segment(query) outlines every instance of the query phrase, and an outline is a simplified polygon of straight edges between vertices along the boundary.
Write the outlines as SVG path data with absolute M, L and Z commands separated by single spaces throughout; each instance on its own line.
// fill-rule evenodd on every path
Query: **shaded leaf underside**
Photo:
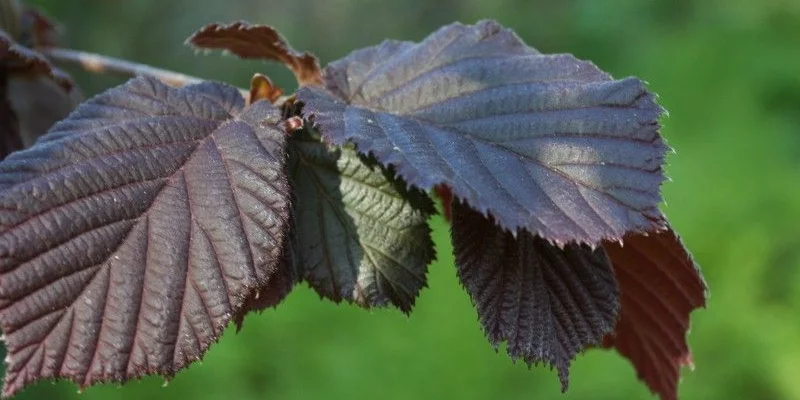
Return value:
M 572 243 L 561 249 L 541 238 L 524 231 L 516 238 L 509 232 L 498 227 L 492 219 L 485 217 L 468 206 L 456 201 L 452 204 L 453 217 L 452 238 L 459 278 L 469 294 L 478 312 L 479 319 L 490 342 L 496 347 L 502 342 L 507 342 L 507 350 L 512 359 L 521 359 L 530 364 L 545 362 L 558 369 L 563 391 L 568 386 L 568 368 L 573 358 L 587 347 L 601 344 L 604 336 L 613 330 L 619 308 L 617 284 L 609 261 L 603 249 L 592 250 L 589 246 Z
M 370 165 L 350 147 L 331 149 L 320 141 L 318 135 L 301 131 L 294 134 L 290 143 L 292 161 L 291 174 L 295 190 L 296 201 L 294 206 L 296 247 L 301 275 L 320 295 L 335 301 L 345 300 L 367 307 L 394 305 L 406 313 L 410 311 L 421 288 L 425 287 L 427 266 L 435 254 L 427 220 L 432 211 L 432 204 L 425 194 L 414 191 L 408 192 L 384 170 L 378 165 Z
M 392 165 L 404 180 L 426 191 L 444 183 L 458 196 L 482 213 L 489 212 L 505 229 L 523 229 L 560 243 L 574 240 L 596 244 L 602 239 L 618 239 L 630 231 L 651 231 L 664 225 L 658 208 L 663 172 L 661 167 L 666 148 L 658 132 L 661 109 L 639 79 L 614 80 L 589 62 L 577 60 L 572 55 L 544 55 L 525 45 L 514 33 L 488 20 L 472 26 L 456 24 L 444 27 L 419 43 L 387 41 L 378 46 L 359 50 L 327 66 L 324 71 L 325 87 L 311 86 L 298 89 L 298 99 L 305 103 L 306 116 L 314 118 L 323 136 L 337 145 L 353 140 L 361 153 L 371 153 L 384 165 Z
M 604 247 L 612 261 L 621 292 L 621 313 L 614 334 L 605 339 L 605 346 L 615 348 L 632 362 L 639 378 L 643 380 L 653 392 L 661 396 L 663 400 L 676 400 L 681 366 L 691 364 L 691 353 L 686 339 L 689 329 L 691 311 L 705 306 L 707 291 L 705 282 L 698 268 L 676 234 L 671 230 L 646 236 L 633 234 L 625 237 L 622 248 L 618 243 L 606 243 Z
M 29 149 L 13 154 L 0 164 L 0 322 L 9 354 L 3 396 L 12 395 L 28 383 L 41 378 L 64 377 L 84 386 L 100 381 L 122 381 L 154 373 L 170 376 L 201 356 L 260 287 L 266 287 L 280 260 L 289 216 L 289 187 L 285 174 L 285 134 L 277 128 L 281 113 L 270 104 L 261 101 L 246 109 L 237 89 L 211 82 L 175 90 L 149 78 L 138 78 L 86 102 Z

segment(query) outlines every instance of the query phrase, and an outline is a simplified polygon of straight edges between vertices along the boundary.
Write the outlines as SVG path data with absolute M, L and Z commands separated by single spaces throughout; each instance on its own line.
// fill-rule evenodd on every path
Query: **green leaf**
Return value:
M 385 306 L 390 303 L 406 313 L 410 311 L 420 290 L 425 287 L 427 266 L 435 256 L 427 220 L 433 209 L 432 201 L 422 192 L 404 189 L 402 182 L 395 179 L 392 172 L 361 156 L 352 147 L 330 148 L 321 142 L 317 133 L 304 130 L 295 133 L 290 142 L 290 172 L 295 188 L 295 249 L 300 276 L 305 280 L 322 296 L 337 302 L 345 300 L 367 308 Z

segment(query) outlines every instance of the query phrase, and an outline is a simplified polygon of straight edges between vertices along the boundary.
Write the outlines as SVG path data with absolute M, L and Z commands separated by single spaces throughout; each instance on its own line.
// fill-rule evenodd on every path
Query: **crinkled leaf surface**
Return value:
M 602 248 L 592 250 L 589 246 L 570 243 L 562 249 L 524 230 L 516 238 L 509 232 L 498 227 L 494 221 L 458 201 L 452 203 L 453 216 L 452 236 L 458 275 L 476 307 L 480 321 L 489 340 L 495 347 L 505 340 L 509 355 L 514 359 L 522 359 L 528 364 L 544 362 L 558 369 L 563 391 L 568 386 L 568 368 L 573 358 L 587 347 L 602 343 L 603 337 L 613 330 L 619 308 L 619 292 L 609 260 Z
M 251 25 L 245 22 L 235 22 L 228 25 L 212 24 L 207 25 L 196 32 L 187 40 L 188 44 L 201 49 L 222 49 L 246 59 L 262 59 L 280 62 L 292 71 L 300 85 L 317 84 L 322 82 L 319 63 L 316 57 L 309 53 L 300 53 L 290 47 L 287 42 L 274 28 L 264 25 Z
M 0 163 L 0 321 L 9 355 L 3 395 L 12 395 L 33 380 L 63 376 L 85 387 L 99 381 L 121 381 L 153 373 L 169 376 L 201 356 L 259 288 L 267 285 L 280 260 L 290 212 L 289 186 L 285 175 L 285 133 L 277 128 L 281 112 L 265 101 L 246 108 L 237 89 L 212 82 L 176 89 L 147 78 L 138 78 L 86 102 L 28 150 L 15 153 Z
M 632 362 L 640 379 L 644 380 L 651 390 L 665 400 L 676 400 L 681 365 L 691 365 L 691 353 L 686 339 L 690 323 L 690 314 L 694 309 L 705 306 L 707 287 L 699 269 L 677 235 L 671 229 L 663 232 L 647 236 L 631 234 L 625 237 L 622 246 L 616 243 L 606 243 L 604 247 L 612 261 L 621 292 L 621 307 L 620 318 L 613 335 L 606 338 L 606 346 L 615 348 Z
M 432 203 L 426 195 L 415 190 L 407 191 L 392 177 L 391 173 L 373 162 L 369 163 L 350 146 L 333 149 L 322 143 L 313 132 L 297 131 L 290 142 L 291 172 L 296 198 L 294 207 L 297 262 L 302 276 L 320 295 L 335 301 L 347 300 L 365 307 L 384 306 L 390 303 L 405 312 L 410 312 L 418 293 L 426 284 L 427 266 L 435 255 L 427 219 L 433 211 Z
M 324 71 L 325 87 L 311 86 L 299 89 L 297 98 L 305 103 L 306 116 L 314 116 L 323 136 L 337 145 L 352 140 L 362 153 L 372 153 L 380 162 L 394 166 L 401 177 L 426 191 L 438 184 L 447 184 L 456 195 L 481 212 L 489 212 L 506 229 L 525 228 L 550 240 L 596 242 L 603 238 L 621 238 L 626 232 L 654 230 L 663 224 L 659 209 L 663 157 L 667 149 L 658 132 L 658 119 L 662 111 L 639 79 L 614 80 L 589 62 L 577 60 L 571 55 L 544 55 L 525 45 L 514 33 L 488 20 L 472 26 L 454 24 L 438 30 L 420 43 L 389 41 L 375 47 L 359 50 L 327 66 Z

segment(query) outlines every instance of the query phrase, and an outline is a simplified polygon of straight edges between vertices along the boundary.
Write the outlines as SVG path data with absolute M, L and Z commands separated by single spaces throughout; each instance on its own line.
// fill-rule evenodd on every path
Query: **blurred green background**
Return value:
M 344 56 L 348 51 L 389 38 L 419 40 L 441 25 L 457 20 L 470 23 L 490 17 L 515 30 L 526 42 L 544 52 L 570 52 L 592 61 L 618 78 L 634 74 L 647 80 L 671 115 L 663 120 L 663 133 L 676 151 L 667 170 L 674 181 L 665 185 L 665 211 L 701 265 L 712 291 L 709 307 L 694 314 L 691 339 L 696 371 L 685 370 L 680 392 L 682 399 L 800 399 L 800 104 L 800 0 L 722 1 L 641 1 L 410 0 L 389 2 L 375 0 L 291 1 L 240 0 L 218 1 L 95 0 L 89 1 L 31 0 L 64 25 L 65 43 L 74 48 L 116 56 L 244 86 L 255 71 L 266 72 L 284 88 L 293 89 L 292 76 L 281 67 L 214 55 L 201 57 L 182 44 L 187 36 L 205 23 L 243 19 L 276 26 L 297 49 L 313 51 L 325 62 Z M 75 385 L 41 383 L 23 392 L 18 399 L 330 399 L 349 398 L 417 399 L 438 398 L 477 399 L 652 399 L 627 361 L 613 352 L 593 350 L 578 358 L 572 367 L 570 392 L 561 396 L 555 371 L 512 364 L 503 352 L 496 354 L 484 338 L 468 298 L 456 279 L 446 225 L 435 219 L 439 261 L 430 267 L 429 289 L 424 290 L 410 319 L 395 310 L 367 311 L 323 301 L 303 284 L 278 309 L 250 316 L 238 335 L 230 328 L 201 364 L 195 364 L 163 388 L 161 379 L 149 378 L 120 387 L 109 385 L 92 388 L 79 397 Z M 70 69 L 87 95 L 122 82 L 120 78 L 91 75 Z

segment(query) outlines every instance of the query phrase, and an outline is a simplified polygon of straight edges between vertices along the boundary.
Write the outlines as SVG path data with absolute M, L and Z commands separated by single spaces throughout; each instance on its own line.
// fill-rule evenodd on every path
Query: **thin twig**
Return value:
M 188 75 L 116 58 L 76 50 L 60 48 L 42 48 L 41 52 L 54 60 L 78 65 L 89 72 L 98 73 L 114 73 L 126 75 L 138 75 L 151 77 L 173 86 L 183 86 L 203 82 L 203 79 Z

